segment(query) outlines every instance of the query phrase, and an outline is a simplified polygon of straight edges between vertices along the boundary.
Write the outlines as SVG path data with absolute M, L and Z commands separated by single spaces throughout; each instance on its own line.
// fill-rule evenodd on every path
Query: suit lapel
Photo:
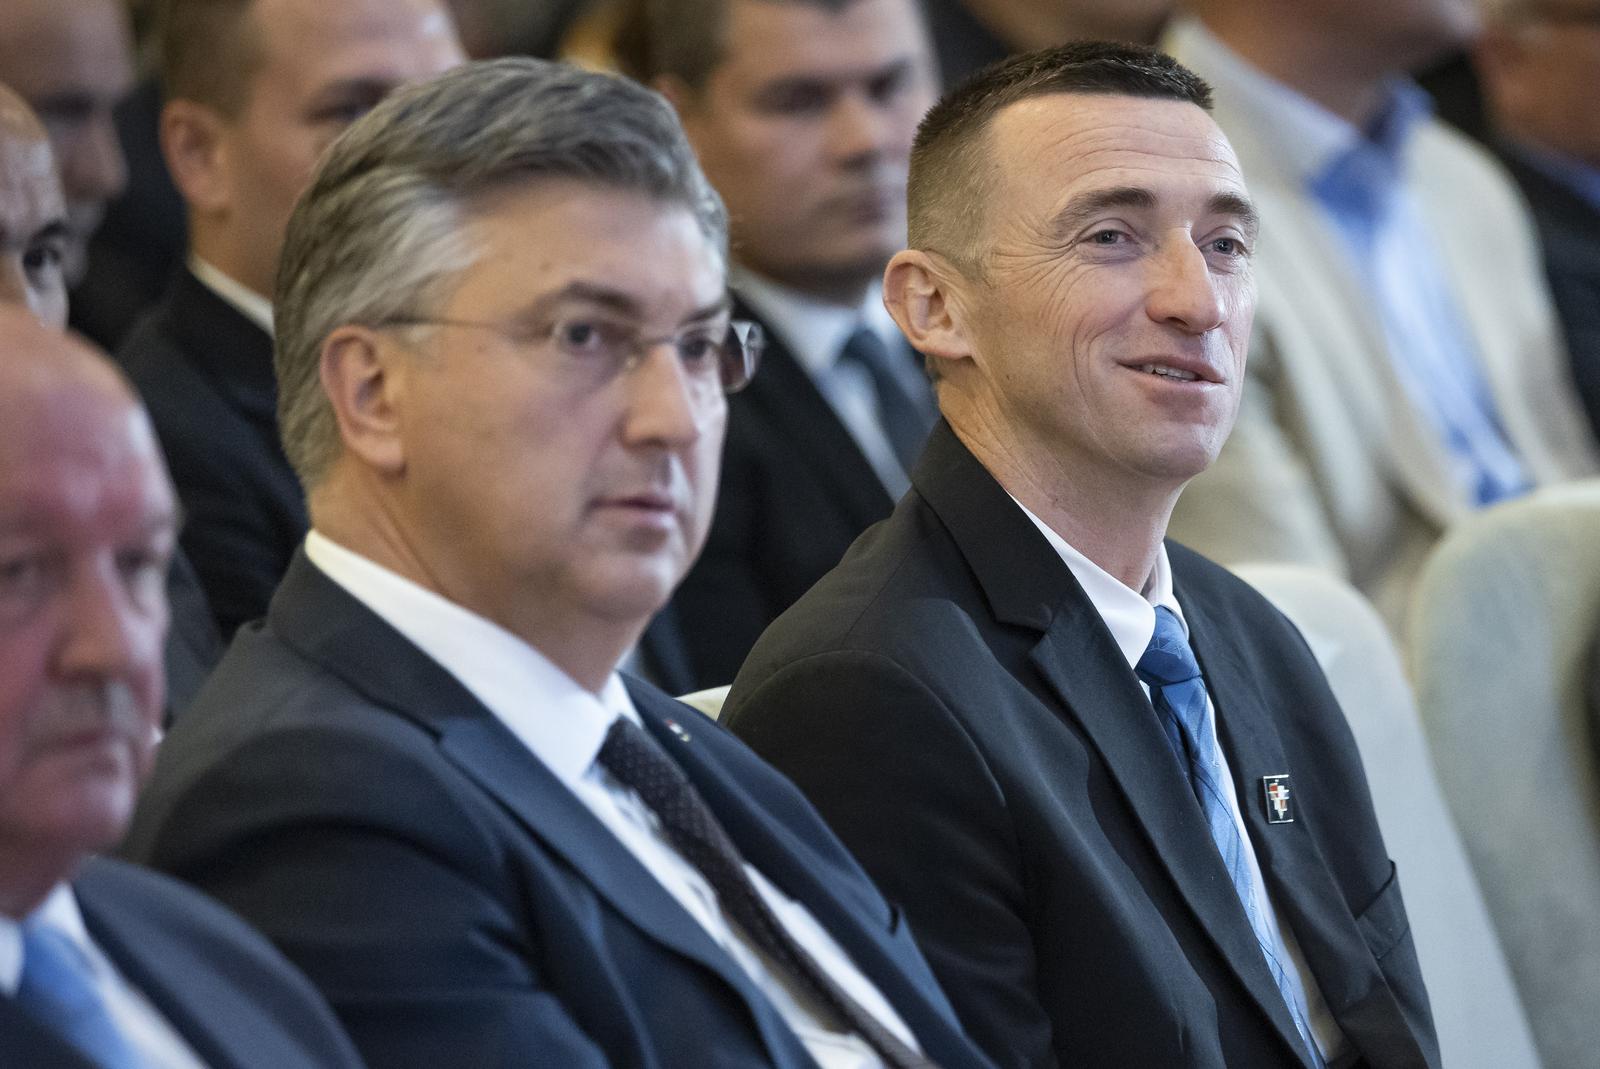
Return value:
M 747 389 L 731 400 L 731 419 L 738 419 L 740 407 L 758 411 L 762 422 L 781 430 L 783 437 L 793 443 L 792 456 L 804 462 L 820 486 L 829 488 L 828 498 L 839 501 L 854 525 L 863 528 L 885 517 L 893 506 L 890 496 L 851 435 L 787 345 L 763 324 L 768 340 L 759 371 Z M 751 308 L 736 300 L 735 315 L 760 321 Z
M 698 736 L 723 730 L 690 709 L 635 688 L 630 688 L 645 726 L 690 779 L 745 858 L 788 896 L 802 904 L 843 949 L 859 970 L 877 987 L 928 1051 L 962 1049 L 965 1041 L 929 1001 L 927 993 L 911 981 L 907 963 L 891 954 L 890 917 L 882 900 L 874 895 L 852 893 L 870 886 L 864 876 L 842 886 L 826 878 L 833 868 L 823 859 L 815 857 L 809 846 L 767 815 Z M 689 728 L 686 739 L 669 726 L 669 721 Z
M 551 852 L 560 856 L 615 910 L 657 943 L 713 972 L 741 995 L 772 1052 L 798 1049 L 791 1033 L 747 976 L 609 830 L 486 708 L 444 669 L 313 566 L 299 550 L 269 611 L 274 629 L 281 639 L 385 708 L 414 721 L 436 736 L 442 755 L 513 816 Z
M 168 298 L 168 320 L 184 353 L 204 355 L 200 369 L 233 404 L 276 438 L 276 381 L 273 360 L 273 339 L 268 333 L 204 285 L 185 267 L 175 277 Z
M 87 879 L 73 887 L 86 927 L 96 944 L 124 975 L 150 1002 L 210 1069 L 250 1069 L 259 1065 L 240 1042 L 228 1002 L 218 999 L 214 991 L 196 984 L 184 968 L 193 951 L 182 943 L 185 938 L 143 921 L 137 913 L 121 909 L 112 896 L 99 894 Z
M 1293 931 L 1328 1007 L 1343 1027 L 1351 1012 L 1391 1014 L 1395 1027 L 1374 1029 L 1369 1021 L 1361 1028 L 1345 1027 L 1347 1036 L 1405 1033 L 1402 1015 L 1315 840 L 1305 819 L 1279 825 L 1267 823 L 1261 776 L 1293 773 L 1278 733 L 1275 718 L 1254 679 L 1219 636 L 1229 633 L 1227 625 L 1217 622 L 1206 605 L 1182 600 L 1193 644 L 1216 709 L 1219 738 L 1228 756 L 1246 825 L 1276 911 Z
M 95 1065 L 69 1043 L 20 1008 L 12 998 L 0 996 L 0 1065 L 32 1069 L 98 1069 Z
M 1292 1051 L 1303 1045 L 1268 968 L 1199 808 L 1184 785 L 1187 777 L 1162 733 L 1155 712 L 1093 604 L 1041 534 L 943 422 L 935 430 L 914 481 L 961 548 L 999 622 L 1042 631 L 1030 659 L 1057 700 L 1057 713 L 1077 726 L 1099 754 L 1158 858 L 1197 922 Z

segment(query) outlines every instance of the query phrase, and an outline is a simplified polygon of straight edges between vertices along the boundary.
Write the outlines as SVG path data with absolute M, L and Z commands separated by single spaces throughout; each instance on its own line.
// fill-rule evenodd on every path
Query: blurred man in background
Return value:
M 442 70 L 463 58 L 445 5 L 435 0 L 174 0 L 165 7 L 160 41 L 166 102 L 162 117 L 162 144 L 167 163 L 189 208 L 190 255 L 162 302 L 127 340 L 118 355 L 149 406 L 186 512 L 182 542 L 201 579 L 225 639 L 241 623 L 260 614 L 308 525 L 301 491 L 277 438 L 269 297 L 288 216 L 321 150 L 344 128 L 401 83 Z
M 769 342 L 760 376 L 732 404 L 716 518 L 706 550 L 672 603 L 699 687 L 729 682 L 761 630 L 835 563 L 860 530 L 889 514 L 932 423 L 934 405 L 921 367 L 882 306 L 880 273 L 904 237 L 904 193 L 910 145 L 918 121 L 933 99 L 936 75 L 915 0 L 651 0 L 631 67 L 673 100 L 702 164 L 729 208 L 734 266 L 729 279 L 741 311 L 763 325 Z
M 1530 221 L 1514 188 L 1480 148 L 1438 122 L 1406 74 L 1464 42 L 1476 25 L 1471 0 L 1193 0 L 1193 14 L 1170 28 L 1163 47 L 1214 85 L 1217 121 L 1233 142 L 1259 202 L 1264 224 L 1257 257 L 1262 292 L 1239 423 L 1215 466 L 1194 481 L 1172 517 L 1173 536 L 1226 563 L 1254 559 L 1298 561 L 1334 570 L 1373 599 L 1392 624 L 1401 622 L 1419 563 L 1445 529 L 1473 511 L 1533 487 L 1596 471 L 1595 445 L 1576 399 Z
M 46 132 L 22 98 L 0 84 L 0 304 L 21 305 L 46 324 L 64 326 L 67 311 L 64 263 L 69 238 L 65 203 Z

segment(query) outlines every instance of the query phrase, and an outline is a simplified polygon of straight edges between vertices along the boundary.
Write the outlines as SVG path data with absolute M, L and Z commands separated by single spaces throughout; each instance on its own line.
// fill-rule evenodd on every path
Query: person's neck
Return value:
M 58 884 L 70 880 L 81 858 L 78 850 L 49 851 L 45 856 L 30 846 L 19 844 L 15 846 L 0 845 L 0 872 L 4 877 L 0 884 L 0 913 L 20 922 L 36 910 Z
M 1116 477 L 1059 462 L 1050 450 L 1024 445 L 991 424 L 963 422 L 960 412 L 945 412 L 957 436 L 1006 491 L 1076 550 L 1133 591 L 1143 591 L 1154 569 L 1169 519 L 1181 487 L 1142 486 L 1121 475 Z
M 1387 85 L 1393 77 L 1405 72 L 1405 65 L 1393 62 L 1373 51 L 1354 49 L 1315 28 L 1293 18 L 1273 19 L 1260 17 L 1260 11 L 1243 11 L 1240 4 L 1206 16 L 1205 27 L 1226 46 L 1259 71 L 1357 127 L 1363 129 L 1382 106 Z
M 381 493 L 365 492 L 359 481 L 351 480 L 338 487 L 326 483 L 313 490 L 310 500 L 311 527 L 324 537 L 521 639 L 588 691 L 598 694 L 618 665 L 639 640 L 649 620 L 615 620 L 591 613 L 562 612 L 559 607 L 509 596 L 504 584 L 484 581 L 467 569 L 455 567 L 448 554 L 433 552 L 424 539 L 414 536 L 401 521 L 393 499 Z
M 190 253 L 238 285 L 265 300 L 270 301 L 274 285 L 273 277 L 261 277 L 261 271 L 255 270 L 252 260 L 226 235 L 196 222 L 191 218 Z
M 859 274 L 839 275 L 775 271 L 748 264 L 739 264 L 739 271 L 812 302 L 853 310 L 862 306 L 877 276 L 863 276 Z

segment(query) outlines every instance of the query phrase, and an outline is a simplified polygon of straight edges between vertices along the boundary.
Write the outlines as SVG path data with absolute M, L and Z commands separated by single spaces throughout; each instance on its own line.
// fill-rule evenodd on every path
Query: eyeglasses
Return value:
M 374 329 L 414 327 L 439 327 L 485 330 L 513 347 L 554 350 L 567 373 L 587 387 L 597 389 L 640 366 L 652 348 L 671 343 L 692 394 L 697 401 L 738 392 L 750 383 L 766 345 L 761 325 L 745 320 L 731 320 L 724 329 L 720 324 L 692 327 L 680 333 L 644 338 L 635 327 L 619 321 L 591 315 L 560 319 L 531 332 L 489 322 L 443 318 L 395 316 L 372 325 Z

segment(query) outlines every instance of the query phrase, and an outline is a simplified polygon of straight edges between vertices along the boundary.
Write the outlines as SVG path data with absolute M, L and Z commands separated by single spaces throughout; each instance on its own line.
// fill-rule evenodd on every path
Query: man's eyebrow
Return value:
M 1061 239 L 1068 239 L 1095 217 L 1110 209 L 1127 208 L 1146 210 L 1156 207 L 1157 199 L 1154 193 L 1142 187 L 1124 186 L 1093 191 L 1073 199 L 1054 217 L 1052 231 Z
M 1216 194 L 1207 204 L 1208 214 L 1231 216 L 1235 217 L 1244 231 L 1247 239 L 1253 241 L 1259 231 L 1260 223 L 1259 212 L 1247 198 L 1239 194 L 1230 192 Z

